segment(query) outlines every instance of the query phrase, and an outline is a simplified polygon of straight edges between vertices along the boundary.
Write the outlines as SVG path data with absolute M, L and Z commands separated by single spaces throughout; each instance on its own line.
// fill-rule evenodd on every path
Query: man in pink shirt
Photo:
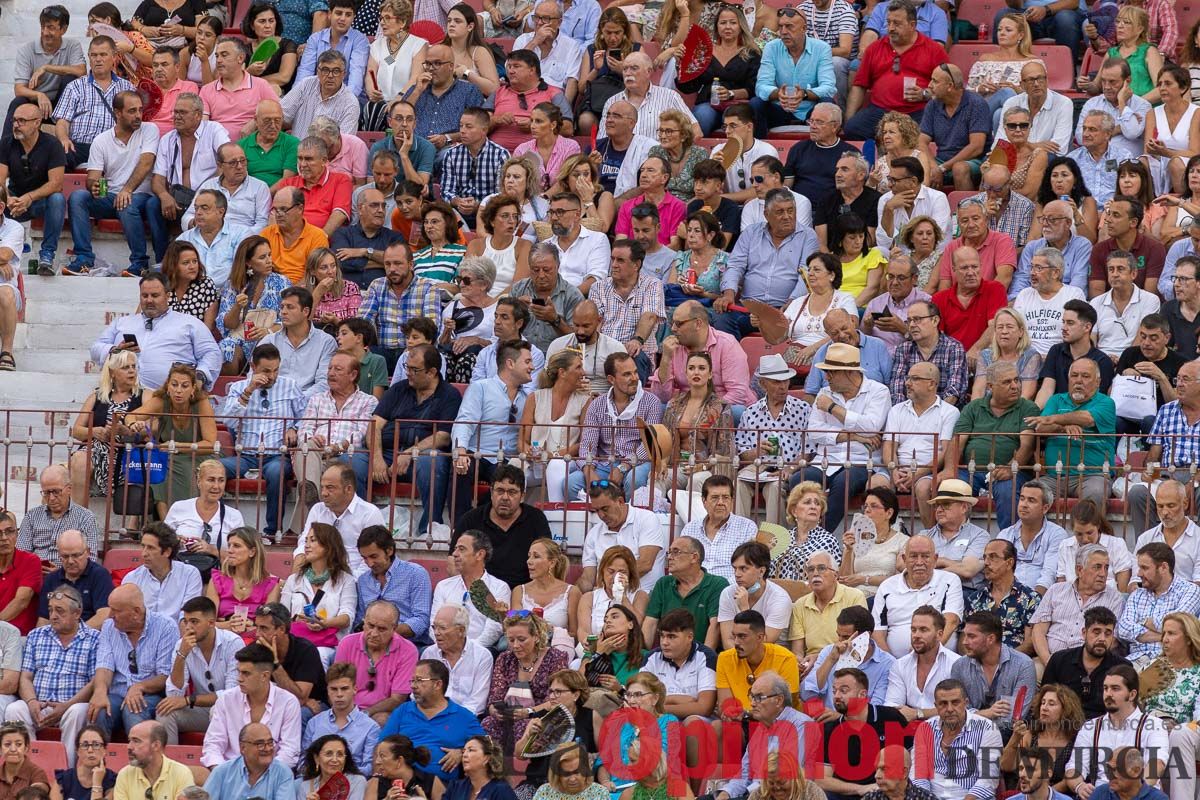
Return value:
M 251 54 L 246 40 L 232 36 L 220 36 L 215 51 L 217 79 L 200 89 L 199 94 L 204 104 L 206 117 L 226 128 L 231 140 L 236 140 L 248 134 L 258 103 L 263 100 L 278 100 L 278 96 L 271 84 L 263 79 L 252 76 L 245 69 Z
M 146 120 L 158 126 L 160 137 L 174 130 L 172 117 L 177 98 L 182 92 L 197 94 L 201 91 L 199 86 L 191 80 L 179 80 L 179 54 L 176 50 L 165 48 L 156 52 L 152 58 L 152 75 L 154 83 L 162 90 L 163 95 L 161 104 L 153 115 Z
M 714 385 L 717 395 L 732 406 L 736 422 L 745 407 L 756 402 L 757 397 L 750 387 L 750 377 L 747 357 L 736 338 L 729 334 L 716 330 L 709 325 L 707 309 L 698 302 L 690 299 L 673 310 L 671 322 L 672 334 L 666 337 L 661 344 L 662 353 L 659 367 L 650 377 L 650 390 L 663 400 L 668 400 L 674 395 L 688 390 L 686 375 L 686 364 L 689 353 L 708 352 L 712 360 Z
M 318 137 L 326 143 L 329 155 L 329 170 L 342 173 L 350 177 L 355 187 L 365 185 L 368 173 L 368 149 L 364 141 L 355 135 L 342 133 L 337 122 L 326 116 L 317 116 L 309 127 L 306 135 Z
M 299 763 L 302 731 L 300 703 L 294 695 L 272 682 L 271 677 L 276 659 L 271 650 L 255 642 L 236 652 L 238 687 L 219 691 L 212 709 L 209 726 L 204 736 L 201 763 L 210 769 L 240 756 L 239 736 L 241 729 L 254 719 L 268 727 L 277 745 L 276 758 L 292 769 Z
M 362 632 L 348 635 L 338 644 L 334 661 L 354 664 L 357 670 L 357 689 L 355 701 L 359 708 L 381 726 L 385 724 L 392 711 L 407 700 L 411 691 L 411 681 L 418 658 L 417 647 L 394 631 L 400 617 L 396 605 L 386 600 L 376 600 L 368 605 L 364 614 Z
M 540 60 L 532 50 L 520 49 L 509 54 L 505 62 L 507 73 L 507 82 L 501 84 L 493 96 L 484 105 L 492 111 L 490 137 L 492 141 L 511 152 L 517 146 L 533 138 L 529 123 L 532 109 L 542 102 L 551 102 L 563 109 L 565 121 L 561 136 L 571 136 L 573 131 L 572 111 L 562 91 L 542 80 Z
M 632 224 L 631 219 L 633 211 L 639 204 L 646 203 L 658 208 L 660 222 L 659 242 L 668 247 L 673 236 L 687 215 L 686 205 L 667 191 L 666 187 L 671 178 L 670 166 L 659 156 L 650 156 L 643 161 L 638 171 L 638 184 L 642 194 L 621 205 L 616 222 L 615 231 L 617 237 L 632 238 Z
M 1011 237 L 1005 233 L 990 229 L 983 202 L 974 198 L 966 198 L 960 205 L 957 212 L 960 232 L 960 236 L 947 242 L 939 266 L 939 291 L 950 288 L 953 284 L 952 257 L 955 251 L 965 245 L 974 248 L 979 255 L 982 270 L 981 280 L 998 281 L 1007 289 L 1011 282 L 1017 261 L 1017 252 Z

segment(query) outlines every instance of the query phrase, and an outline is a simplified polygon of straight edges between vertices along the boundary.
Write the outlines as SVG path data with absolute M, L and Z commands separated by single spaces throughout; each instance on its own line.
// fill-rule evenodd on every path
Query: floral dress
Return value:
M 112 424 L 114 420 L 141 407 L 143 398 L 140 392 L 118 403 L 104 403 L 97 399 L 92 408 L 92 427 L 105 427 Z M 106 496 L 108 491 L 110 475 L 110 449 L 107 443 L 96 441 L 91 445 L 91 458 L 93 470 L 93 496 Z M 77 444 L 72 451 L 76 452 L 86 449 L 87 444 Z
M 1200 664 L 1175 671 L 1175 680 L 1169 687 L 1147 699 L 1145 709 L 1147 713 L 1157 713 L 1165 715 L 1180 723 L 1200 718 Z
M 732 477 L 732 462 L 720 464 L 708 464 L 709 460 L 719 456 L 729 457 L 734 452 L 733 443 L 734 425 L 730 405 L 713 394 L 709 395 L 690 427 L 683 424 L 683 416 L 690 396 L 686 392 L 675 395 L 668 403 L 663 415 L 663 423 L 676 433 L 679 461 L 681 465 L 688 463 L 688 455 L 695 457 L 696 469 Z
M 332 314 L 340 321 L 356 316 L 361 303 L 361 291 L 359 286 L 352 281 L 345 280 L 343 291 L 340 297 L 331 297 L 331 293 L 326 295 L 314 310 L 313 317 L 317 318 L 325 314 Z
M 704 272 L 696 276 L 696 284 L 705 291 L 711 293 L 719 293 L 722 276 L 728 265 L 729 253 L 723 250 L 717 249 Z M 677 255 L 672 266 L 676 273 L 676 280 L 680 285 L 684 282 L 691 263 L 692 251 L 686 250 Z M 686 295 L 676 305 L 685 301 L 695 299 L 707 306 L 711 306 L 712 300 Z M 672 305 L 670 301 L 674 293 L 668 291 L 668 306 Z
M 206 277 L 204 279 L 190 283 L 182 298 L 178 297 L 172 289 L 169 300 L 170 309 L 183 314 L 191 315 L 203 321 L 205 314 L 211 305 L 219 300 L 218 291 L 213 281 Z
M 513 685 L 518 680 L 519 664 L 515 655 L 507 649 L 495 659 L 491 680 L 491 688 L 488 698 L 488 705 L 503 704 Z M 545 702 L 549 688 L 550 676 L 560 670 L 568 668 L 570 659 L 565 652 L 557 648 L 550 648 L 545 653 L 527 689 L 532 695 L 534 705 Z M 488 735 L 499 741 L 506 743 L 519 741 L 529 720 L 517 720 L 510 722 L 490 714 L 482 720 L 482 725 Z M 505 744 L 506 752 L 511 752 L 511 744 Z
M 678 174 L 671 178 L 667 185 L 667 191 L 686 204 L 694 198 L 694 182 L 693 171 L 700 162 L 710 157 L 708 151 L 701 147 L 694 145 L 684 153 Z M 646 157 L 656 157 L 660 158 L 673 167 L 678 162 L 670 157 L 666 149 L 659 144 L 650 149 Z
M 236 303 L 236 294 L 230 286 L 222 290 L 217 317 L 218 330 L 223 337 L 219 344 L 224 362 L 231 362 L 237 347 L 241 347 L 246 361 L 249 363 L 255 342 L 230 337 L 230 332 L 224 325 L 225 316 Z M 267 277 L 263 285 L 262 292 L 257 304 L 252 303 L 247 309 L 269 309 L 276 312 L 277 321 L 281 303 L 281 292 L 291 285 L 290 281 L 280 273 L 272 272 Z
M 804 542 L 795 541 L 795 530 L 792 531 L 793 541 L 772 563 L 769 575 L 770 578 L 786 580 L 805 580 L 804 571 L 809 558 L 818 551 L 826 551 L 834 557 L 835 567 L 840 563 L 843 545 L 841 541 L 819 525 L 810 531 Z

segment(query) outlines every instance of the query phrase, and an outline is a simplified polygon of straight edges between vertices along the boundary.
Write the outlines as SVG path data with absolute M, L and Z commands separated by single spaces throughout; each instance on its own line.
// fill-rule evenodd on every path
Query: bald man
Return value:
M 572 325 L 574 333 L 559 337 L 551 342 L 547 351 L 547 362 L 557 352 L 567 348 L 583 352 L 583 367 L 587 376 L 591 393 L 598 395 L 607 391 L 608 384 L 604 371 L 604 364 L 610 354 L 626 352 L 625 347 L 620 341 L 600 331 L 601 319 L 595 303 L 589 300 L 584 300 L 575 307 Z
M 164 696 L 167 676 L 171 670 L 174 653 L 180 637 L 176 622 L 160 615 L 147 613 L 142 592 L 136 585 L 122 585 L 115 588 L 109 596 L 110 617 L 101 628 L 94 689 L 88 711 L 88 720 L 112 732 L 119 723 L 129 733 L 137 723 L 150 719 L 157 704 Z
M 82 531 L 92 552 L 98 552 L 101 545 L 101 538 L 95 515 L 83 504 L 78 503 L 73 498 L 73 479 L 65 465 L 56 464 L 45 468 L 39 479 L 43 504 L 30 509 L 23 518 L 16 544 L 19 550 L 31 552 L 44 562 L 43 573 L 51 572 L 55 566 L 46 566 L 45 562 L 56 566 L 61 565 L 56 545 L 56 539 L 61 532 L 71 529 Z M 81 499 L 86 503 L 87 471 L 81 471 L 76 474 L 84 486 Z
M 232 798 L 255 797 L 276 800 L 290 796 L 292 786 L 291 769 L 276 757 L 277 747 L 270 729 L 263 724 L 251 722 L 242 727 L 239 733 L 239 756 L 216 767 L 209 776 L 204 787 L 210 798 Z
M 128 732 L 129 764 L 120 770 L 113 791 L 114 800 L 141 800 L 146 797 L 152 800 L 162 797 L 177 798 L 183 790 L 196 784 L 191 770 L 183 764 L 166 757 L 167 736 L 164 727 L 156 721 L 142 721 L 129 727 Z
M 283 178 L 291 177 L 297 174 L 296 158 L 299 139 L 293 135 L 283 132 L 284 114 L 281 104 L 275 100 L 262 100 L 256 107 L 254 121 L 255 131 L 236 142 L 245 152 L 248 174 L 262 181 L 274 189 Z
M 81 617 L 86 624 L 98 630 L 109 616 L 108 599 L 113 587 L 112 575 L 106 568 L 92 559 L 92 553 L 83 534 L 76 529 L 69 529 L 60 534 L 57 540 L 57 548 L 62 565 L 44 576 L 42 590 L 39 594 L 38 626 L 49 623 L 49 596 L 58 588 L 65 585 L 71 586 L 80 593 L 82 602 Z
M 992 115 L 987 102 L 982 96 L 965 88 L 962 71 L 957 65 L 947 64 L 933 70 L 929 82 L 928 91 L 931 97 L 923 113 L 919 147 L 923 153 L 931 142 L 937 142 L 936 165 L 925 178 L 929 186 L 940 189 L 948 179 L 953 182 L 955 190 L 970 191 L 976 186 L 983 158 L 989 149 L 992 129 Z

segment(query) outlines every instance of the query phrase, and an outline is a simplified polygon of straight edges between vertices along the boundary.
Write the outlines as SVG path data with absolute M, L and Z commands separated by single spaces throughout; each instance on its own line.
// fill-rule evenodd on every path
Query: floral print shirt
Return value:
M 998 605 L 993 603 L 990 591 L 986 588 L 982 591 L 970 593 L 968 605 L 964 618 L 971 613 L 982 611 L 996 612 L 1000 615 L 1003 631 L 1003 644 L 1015 649 L 1023 643 L 1025 630 L 1038 606 L 1041 597 L 1033 590 L 1021 583 L 1014 581 L 1011 591 Z
M 1148 698 L 1146 705 L 1146 713 L 1157 712 L 1168 716 L 1180 723 L 1200 718 L 1200 665 L 1194 665 L 1177 671 L 1175 680 L 1170 687 Z

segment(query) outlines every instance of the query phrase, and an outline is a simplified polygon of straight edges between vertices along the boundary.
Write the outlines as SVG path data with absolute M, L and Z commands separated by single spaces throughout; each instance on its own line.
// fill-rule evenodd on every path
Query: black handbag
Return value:
M 195 567 L 200 573 L 203 584 L 208 584 L 210 580 L 212 571 L 219 563 L 218 557 L 208 553 L 192 553 L 184 550 L 177 554 L 177 559 L 181 562 Z M 219 554 L 223 536 L 223 526 L 225 514 L 225 503 L 219 500 L 219 519 L 217 529 L 217 539 L 216 546 Z M 202 531 L 201 537 L 206 544 L 212 544 L 210 536 Z

